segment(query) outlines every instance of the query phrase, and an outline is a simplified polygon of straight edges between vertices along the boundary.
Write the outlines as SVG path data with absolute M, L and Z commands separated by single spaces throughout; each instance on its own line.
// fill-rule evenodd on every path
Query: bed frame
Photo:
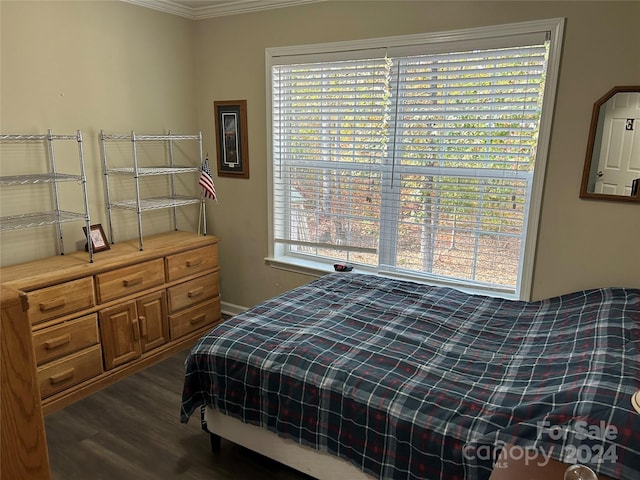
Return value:
M 223 414 L 211 408 L 206 408 L 203 419 L 203 429 L 210 434 L 212 450 L 219 451 L 222 438 L 258 453 L 318 480 L 370 480 L 374 478 L 364 473 L 351 463 L 333 455 L 313 449 L 290 440 L 284 439 L 269 431 L 254 425 L 247 424 L 237 419 Z M 489 480 L 511 480 L 523 478 L 530 480 L 563 480 L 566 471 L 571 465 L 541 457 L 525 460 L 517 454 L 511 455 L 504 450 Z M 600 475 L 597 480 L 614 480 L 608 477 Z
M 352 464 L 334 455 L 328 454 L 280 437 L 269 431 L 256 426 L 244 423 L 239 420 L 220 413 L 216 410 L 206 407 L 204 419 L 206 423 L 206 430 L 211 436 L 211 444 L 214 451 L 220 448 L 220 437 L 258 453 L 319 480 L 333 480 L 337 479 L 354 480 L 371 480 L 373 477 L 367 475 Z

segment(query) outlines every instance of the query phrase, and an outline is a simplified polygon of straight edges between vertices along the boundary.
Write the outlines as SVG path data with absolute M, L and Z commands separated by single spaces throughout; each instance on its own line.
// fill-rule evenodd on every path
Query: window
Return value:
M 324 270 L 337 261 L 353 263 L 358 270 L 452 286 L 512 298 L 528 298 L 558 60 L 562 21 L 555 20 L 436 34 L 267 50 L 268 87 L 270 92 L 270 184 L 271 190 L 270 261 L 278 266 Z

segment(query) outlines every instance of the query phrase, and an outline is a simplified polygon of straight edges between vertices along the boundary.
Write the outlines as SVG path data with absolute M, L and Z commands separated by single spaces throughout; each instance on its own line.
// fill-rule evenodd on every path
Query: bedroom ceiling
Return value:
M 172 14 L 192 19 L 202 19 L 250 12 L 284 7 L 317 2 L 325 0 L 121 0 L 126 2 Z

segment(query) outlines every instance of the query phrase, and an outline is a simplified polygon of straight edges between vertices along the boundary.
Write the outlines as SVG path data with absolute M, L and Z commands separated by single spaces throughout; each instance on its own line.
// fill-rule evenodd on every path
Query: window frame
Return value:
M 453 287 L 464 291 L 521 300 L 530 300 L 543 189 L 559 72 L 562 42 L 565 18 L 550 19 L 432 33 L 340 42 L 284 47 L 272 47 L 265 50 L 267 150 L 268 228 L 268 255 L 264 261 L 272 267 L 313 276 L 320 276 L 333 270 L 333 261 L 318 258 L 313 260 L 292 254 L 284 255 L 284 245 L 276 245 L 274 238 L 274 188 L 272 104 L 272 67 L 279 63 L 295 63 L 296 59 L 306 61 L 314 61 L 361 58 L 367 55 L 379 55 L 394 49 L 408 50 L 413 48 L 446 49 L 455 43 L 457 48 L 481 48 L 493 39 L 512 35 L 545 34 L 550 44 L 534 171 L 528 208 L 527 226 L 520 260 L 521 274 L 514 292 L 491 287 L 450 283 L 441 278 L 405 276 L 400 273 L 387 274 L 374 267 L 365 267 L 358 265 L 358 271 Z

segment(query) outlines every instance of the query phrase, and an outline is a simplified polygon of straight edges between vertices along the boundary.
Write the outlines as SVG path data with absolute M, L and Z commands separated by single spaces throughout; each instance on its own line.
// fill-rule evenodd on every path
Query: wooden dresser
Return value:
M 0 331 L 0 478 L 20 480 L 50 480 L 47 442 L 37 380 L 31 333 L 26 313 L 28 306 L 26 295 L 0 284 L 0 302 L 1 308 Z
M 43 412 L 48 414 L 152 364 L 178 351 L 189 347 L 205 332 L 221 320 L 219 289 L 219 270 L 216 237 L 178 231 L 145 238 L 145 248 L 140 252 L 138 240 L 113 244 L 110 250 L 95 254 L 93 263 L 88 262 L 86 253 L 78 252 L 2 268 L 0 274 L 2 284 L 27 293 L 29 305 L 28 315 L 31 326 Z

